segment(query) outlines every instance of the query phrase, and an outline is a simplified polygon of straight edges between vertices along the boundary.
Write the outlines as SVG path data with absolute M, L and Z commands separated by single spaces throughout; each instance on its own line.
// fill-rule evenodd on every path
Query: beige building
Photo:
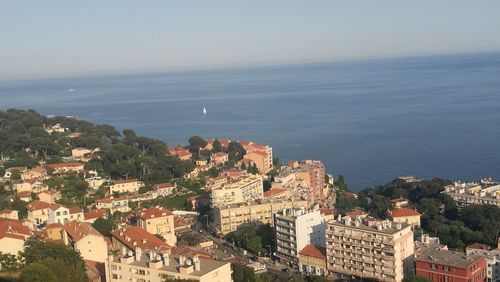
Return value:
M 51 224 L 48 224 L 45 226 L 44 237 L 46 240 L 64 242 L 63 236 L 64 230 L 64 225 L 60 223 L 55 223 Z
M 0 253 L 7 254 L 18 255 L 18 252 L 23 250 L 24 246 L 24 241 L 32 234 L 27 226 L 23 225 L 21 221 L 16 220 L 0 219 Z
M 110 191 L 110 194 L 117 193 L 136 193 L 138 192 L 140 188 L 144 186 L 144 183 L 135 179 L 128 179 L 126 180 L 120 180 L 116 181 L 109 187 Z
M 47 203 L 42 201 L 36 200 L 30 203 L 26 206 L 27 212 L 27 219 L 32 223 L 36 225 L 42 224 L 47 222 L 48 220 L 48 210 L 51 204 Z
M 227 153 L 223 152 L 219 152 L 212 154 L 210 158 L 211 160 L 211 164 L 214 166 L 218 166 L 222 165 L 229 160 L 229 156 Z
M 3 209 L 5 210 L 0 211 L 0 218 L 6 219 L 17 220 L 19 219 L 19 215 L 17 210 Z
M 456 182 L 451 185 L 448 185 L 443 188 L 446 189 L 442 192 L 452 197 L 459 206 L 465 206 L 473 204 L 482 205 L 494 205 L 500 207 L 500 184 L 497 184 L 489 180 L 483 180 L 479 183 L 475 182 L 466 183 Z
M 162 208 L 156 207 L 145 209 L 137 213 L 137 225 L 152 234 L 156 234 L 161 235 L 170 246 L 175 246 L 177 239 L 175 233 L 174 216 L 172 212 L 168 210 Z
M 46 190 L 48 191 L 44 191 L 38 194 L 38 196 L 40 200 L 41 201 L 49 203 L 56 203 L 54 202 L 61 199 L 61 192 L 56 190 Z
M 327 269 L 330 277 L 335 279 L 342 278 L 350 279 L 356 277 L 375 279 L 381 281 L 402 281 L 404 275 L 412 273 L 414 266 L 414 249 L 413 232 L 410 225 L 371 218 L 354 218 L 346 216 L 335 221 L 329 222 L 326 234 L 327 246 Z
M 244 159 L 248 160 L 255 164 L 259 171 L 262 175 L 267 174 L 273 167 L 273 158 L 272 147 L 265 145 L 259 145 L 254 143 L 250 141 L 241 141 L 240 144 L 244 147 L 245 151 Z
M 48 166 L 55 170 L 54 171 L 55 174 L 76 173 L 85 171 L 84 170 L 84 165 L 83 163 L 75 162 L 65 162 L 67 163 L 63 163 L 49 164 L 50 165 Z
M 112 215 L 115 211 L 126 212 L 130 211 L 129 202 L 127 198 L 123 197 L 118 197 L 116 198 L 111 198 L 97 199 L 96 202 L 96 208 L 99 209 L 109 209 Z
M 42 166 L 38 166 L 28 170 L 22 174 L 22 178 L 23 180 L 28 179 L 42 179 L 46 177 L 47 175 L 47 170 Z
M 103 235 L 93 228 L 90 223 L 71 221 L 64 225 L 63 239 L 65 244 L 80 252 L 84 260 L 89 260 L 104 263 L 108 256 L 108 248 L 107 243 Z
M 52 204 L 48 209 L 48 217 L 47 222 L 48 224 L 55 223 L 59 223 L 64 224 L 72 220 L 83 221 L 84 219 L 83 211 L 78 207 L 74 207 L 68 208 L 58 204 Z
M 317 275 L 322 276 L 326 275 L 327 271 L 326 266 L 326 248 L 310 244 L 307 244 L 299 253 L 299 270 L 302 274 L 307 275 Z
M 72 149 L 72 156 L 76 158 L 81 158 L 88 154 L 91 154 L 92 152 L 92 150 L 85 148 L 76 148 Z
M 253 222 L 260 222 L 264 224 L 273 224 L 273 214 L 285 208 L 300 207 L 308 207 L 308 201 L 297 199 L 286 199 L 284 200 L 263 200 L 227 205 L 212 209 L 213 219 L 212 228 L 219 234 L 225 235 L 236 230 L 242 224 Z
M 106 180 L 98 176 L 94 177 L 86 178 L 85 180 L 88 184 L 89 188 L 96 190 L 100 188 L 106 181 Z
M 405 223 L 411 225 L 412 227 L 419 226 L 420 226 L 420 222 L 421 214 L 417 211 L 412 209 L 406 208 L 397 208 L 391 210 L 387 212 L 388 217 L 394 222 L 401 223 Z
M 211 187 L 210 195 L 211 205 L 213 207 L 218 207 L 230 204 L 253 201 L 263 198 L 263 181 L 261 176 L 257 175 L 249 175 L 239 178 L 235 179 L 231 179 L 227 182 L 220 185 L 216 185 Z

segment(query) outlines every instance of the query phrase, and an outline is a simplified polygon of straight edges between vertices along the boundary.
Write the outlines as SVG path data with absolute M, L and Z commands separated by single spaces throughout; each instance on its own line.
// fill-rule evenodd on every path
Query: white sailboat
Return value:
M 203 114 L 206 115 L 207 113 L 207 111 L 205 107 L 203 107 Z

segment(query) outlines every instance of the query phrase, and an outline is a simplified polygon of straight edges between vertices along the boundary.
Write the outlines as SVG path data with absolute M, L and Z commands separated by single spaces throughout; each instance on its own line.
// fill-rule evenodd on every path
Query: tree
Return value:
M 55 274 L 46 266 L 42 264 L 38 263 L 32 263 L 23 268 L 21 271 L 19 279 L 22 282 L 57 282 L 57 278 Z
M 191 136 L 188 141 L 191 146 L 198 149 L 206 147 L 207 143 L 202 137 L 198 136 Z
M 13 271 L 18 269 L 19 267 L 19 263 L 16 256 L 12 254 L 4 253 L 0 252 L 0 266 L 2 271 Z
M 232 274 L 232 278 L 234 282 L 256 282 L 256 279 L 254 271 L 252 268 L 248 267 L 238 264 L 231 264 Z
M 106 236 L 110 236 L 110 233 L 116 226 L 112 220 L 100 217 L 96 219 L 92 225 L 95 229 L 103 235 Z
M 222 152 L 223 150 L 223 148 L 219 140 L 217 139 L 215 139 L 212 145 L 212 151 L 213 153 Z
M 20 170 L 15 169 L 11 171 L 11 174 L 10 179 L 13 180 L 19 180 L 21 179 L 21 175 L 19 171 Z
M 78 271 L 74 265 L 66 265 L 66 263 L 60 259 L 57 259 L 50 257 L 40 262 L 40 263 L 47 267 L 57 277 L 57 281 L 87 282 L 88 278 L 84 272 Z
M 228 146 L 227 151 L 229 160 L 235 163 L 242 159 L 245 154 L 245 150 L 242 145 L 238 142 L 234 141 L 231 141 Z

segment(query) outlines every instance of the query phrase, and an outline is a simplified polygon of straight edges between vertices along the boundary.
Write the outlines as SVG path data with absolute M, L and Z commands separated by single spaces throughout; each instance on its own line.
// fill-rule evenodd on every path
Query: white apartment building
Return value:
M 286 208 L 274 214 L 274 223 L 277 247 L 275 255 L 283 262 L 292 265 L 298 265 L 299 259 L 299 253 L 306 245 L 311 244 L 324 247 L 325 245 L 325 239 L 326 223 L 323 214 L 318 210 L 314 211 L 310 211 L 303 207 L 296 207 L 292 208 Z
M 123 212 L 127 212 L 130 211 L 129 202 L 127 198 L 123 197 L 119 197 L 117 198 L 113 198 L 97 199 L 96 202 L 96 208 L 99 209 L 109 209 L 112 214 L 117 211 Z
M 140 188 L 144 186 L 144 183 L 135 179 L 128 179 L 126 180 L 119 180 L 115 181 L 112 185 L 109 186 L 110 194 L 117 193 L 136 193 L 138 192 Z
M 82 221 L 84 220 L 84 216 L 82 210 L 78 207 L 67 208 L 58 204 L 52 204 L 48 209 L 48 218 L 47 222 L 48 224 L 57 223 L 65 224 L 66 223 L 73 220 Z
M 211 186 L 210 196 L 211 206 L 216 207 L 237 203 L 246 202 L 257 200 L 263 198 L 263 178 L 259 175 L 249 175 L 235 179 L 230 179 L 226 182 L 219 185 Z
M 382 281 L 402 281 L 404 275 L 413 273 L 414 265 L 414 247 L 413 232 L 410 225 L 403 223 L 398 223 L 372 218 L 352 218 L 348 215 L 340 219 L 340 215 L 337 220 L 329 222 L 326 234 L 327 247 L 327 269 L 330 277 L 334 279 L 351 279 L 355 277 L 367 278 Z
M 466 206 L 471 204 L 484 205 L 494 205 L 500 207 L 500 184 L 495 183 L 490 180 L 481 180 L 481 182 L 471 182 L 465 183 L 459 182 L 455 182 L 451 185 L 448 185 L 443 188 L 446 189 L 442 192 L 452 197 L 459 206 Z
M 478 255 L 485 258 L 487 263 L 487 267 L 486 280 L 488 282 L 500 282 L 500 249 L 495 249 L 491 250 L 485 249 L 477 249 L 468 247 L 466 250 L 466 255 Z

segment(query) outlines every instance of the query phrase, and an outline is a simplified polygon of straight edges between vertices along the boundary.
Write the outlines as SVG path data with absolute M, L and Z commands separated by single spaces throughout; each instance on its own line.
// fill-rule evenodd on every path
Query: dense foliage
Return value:
M 238 246 L 243 248 L 256 254 L 265 254 L 269 252 L 268 246 L 273 247 L 275 243 L 273 235 L 274 231 L 270 225 L 258 224 L 252 224 L 246 224 L 239 226 L 237 230 L 229 234 L 225 237 L 228 241 L 233 243 Z

